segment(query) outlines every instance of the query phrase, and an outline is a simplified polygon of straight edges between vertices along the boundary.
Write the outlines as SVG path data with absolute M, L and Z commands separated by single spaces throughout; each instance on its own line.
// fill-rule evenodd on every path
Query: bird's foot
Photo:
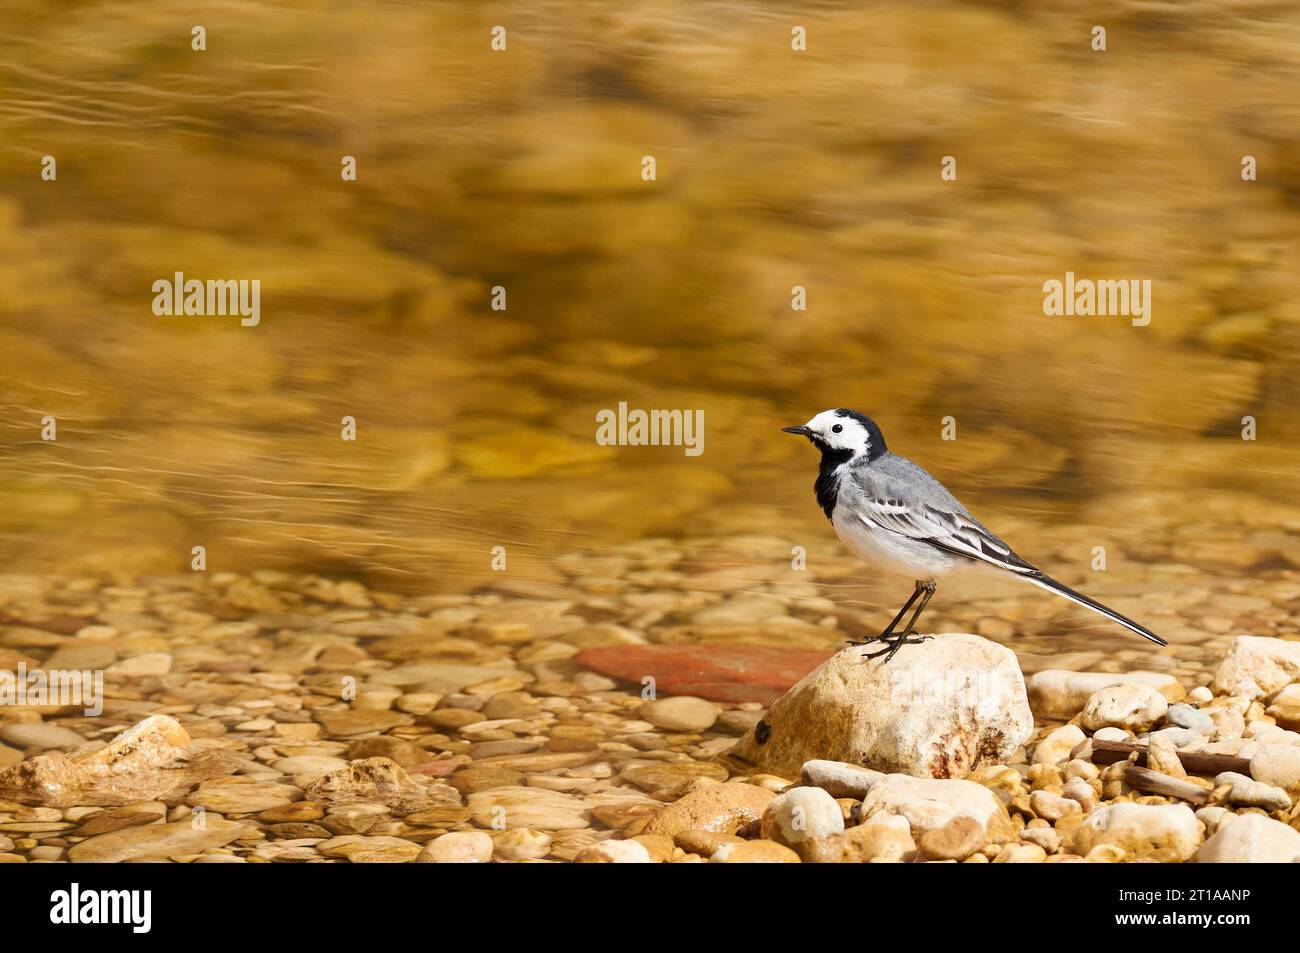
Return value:
M 869 638 L 865 640 L 846 640 L 846 643 L 851 646 L 860 646 L 869 645 L 878 642 L 889 644 L 895 639 L 899 637 L 893 633 L 892 628 L 888 628 L 878 635 Z
M 885 656 L 883 664 L 887 664 L 901 648 L 904 644 L 919 644 L 933 638 L 933 636 L 914 636 L 907 632 L 897 635 L 877 637 L 888 646 L 876 652 L 866 653 L 861 657 L 867 660 Z

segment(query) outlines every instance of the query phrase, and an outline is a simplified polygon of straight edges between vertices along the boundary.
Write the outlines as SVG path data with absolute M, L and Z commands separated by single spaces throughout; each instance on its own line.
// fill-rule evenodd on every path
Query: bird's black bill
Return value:
M 806 436 L 810 434 L 810 429 L 801 425 L 782 428 L 783 432 L 799 435 Z

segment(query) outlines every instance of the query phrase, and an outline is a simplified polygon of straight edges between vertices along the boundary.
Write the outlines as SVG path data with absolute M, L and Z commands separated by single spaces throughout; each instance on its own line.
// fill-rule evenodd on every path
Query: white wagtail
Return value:
M 815 485 L 817 500 L 840 538 L 850 550 L 868 561 L 916 579 L 914 592 L 880 636 L 854 645 L 880 641 L 888 647 L 864 656 L 871 659 L 885 654 L 887 663 L 903 644 L 914 644 L 930 637 L 911 638 L 916 623 L 936 589 L 936 577 L 967 569 L 984 569 L 1025 580 L 1094 611 L 1161 646 L 1168 644 L 1150 630 L 1042 573 L 981 524 L 940 482 L 910 460 L 890 452 L 875 421 L 855 411 L 835 408 L 816 415 L 805 425 L 783 428 L 785 432 L 806 436 L 821 452 L 820 470 Z M 918 597 L 922 598 L 901 634 L 893 631 Z

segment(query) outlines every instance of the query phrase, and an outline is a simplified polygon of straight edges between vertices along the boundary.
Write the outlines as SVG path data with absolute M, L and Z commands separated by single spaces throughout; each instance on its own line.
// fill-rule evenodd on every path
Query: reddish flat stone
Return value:
M 639 684 L 647 675 L 655 678 L 657 693 L 697 696 L 715 701 L 772 703 L 807 673 L 831 656 L 830 652 L 789 651 L 753 645 L 693 643 L 676 643 L 664 645 L 603 646 L 582 650 L 573 658 L 578 664 L 606 675 Z

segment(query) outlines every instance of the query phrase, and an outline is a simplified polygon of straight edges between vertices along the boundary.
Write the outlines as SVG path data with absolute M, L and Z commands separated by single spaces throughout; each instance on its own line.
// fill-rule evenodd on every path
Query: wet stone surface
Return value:
M 789 593 L 782 572 L 696 575 L 691 587 L 664 589 L 663 571 L 688 562 L 665 541 L 646 541 L 619 551 L 621 579 L 584 587 L 590 568 L 569 558 L 570 586 L 515 581 L 467 595 L 403 596 L 347 582 L 269 571 L 125 580 L 0 576 L 0 667 L 57 665 L 105 670 L 103 711 L 56 705 L 0 705 L 0 862 L 131 861 L 287 863 L 494 862 L 858 862 L 863 860 L 997 862 L 1188 860 L 1218 833 L 1206 859 L 1277 855 L 1291 840 L 1268 835 L 1297 829 L 1300 736 L 1293 731 L 1295 641 L 1285 640 L 1300 594 L 1293 570 L 1275 570 L 1268 600 L 1186 584 L 1164 614 L 1174 647 L 1165 654 L 1125 645 L 1103 659 L 1075 658 L 1093 672 L 1145 668 L 1127 688 L 1044 670 L 1070 667 L 1070 653 L 1048 651 L 1048 624 L 1025 625 L 1006 600 L 965 600 L 946 611 L 1020 653 L 1034 715 L 1029 742 L 950 778 L 917 778 L 824 761 L 784 765 L 780 777 L 727 756 L 739 739 L 763 737 L 765 704 L 743 698 L 750 688 L 774 698 L 884 614 L 841 607 L 801 587 Z M 1169 780 L 1154 788 L 1092 751 L 1106 739 L 1148 744 L 1146 768 Z M 1228 837 L 1227 826 L 1245 814 L 1274 822 Z M 1187 754 L 1233 759 L 1199 775 Z M 1229 623 L 1208 635 L 1197 627 L 1211 611 Z M 793 824 L 794 808 L 817 815 L 815 829 Z

